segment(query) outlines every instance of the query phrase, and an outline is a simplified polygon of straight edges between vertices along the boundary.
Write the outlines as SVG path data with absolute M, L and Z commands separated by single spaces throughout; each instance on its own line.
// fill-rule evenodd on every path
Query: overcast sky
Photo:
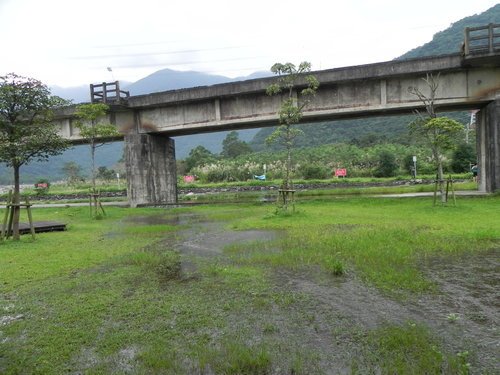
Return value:
M 483 12 L 498 2 L 493 0 L 302 0 L 255 0 L 249 1 L 223 0 L 0 0 L 0 76 L 11 72 L 39 79 L 47 84 L 65 87 L 113 80 L 136 81 L 159 69 L 192 70 L 235 77 L 269 69 L 273 63 L 311 61 L 315 70 L 385 61 L 392 59 L 431 40 L 433 34 L 446 28 L 453 22 L 474 14 Z

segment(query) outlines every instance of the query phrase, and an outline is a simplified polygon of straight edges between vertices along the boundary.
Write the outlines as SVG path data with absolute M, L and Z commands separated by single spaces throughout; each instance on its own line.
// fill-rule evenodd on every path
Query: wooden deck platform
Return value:
M 64 223 L 53 221 L 39 221 L 34 223 L 35 233 L 49 232 L 58 231 L 66 231 L 66 224 Z M 20 223 L 19 226 L 20 234 L 30 234 L 30 227 L 28 223 Z M 1 227 L 0 230 L 1 233 Z

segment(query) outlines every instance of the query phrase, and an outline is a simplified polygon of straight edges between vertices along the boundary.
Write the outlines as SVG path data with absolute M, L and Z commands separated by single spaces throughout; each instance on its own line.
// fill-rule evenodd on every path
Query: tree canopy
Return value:
M 238 156 L 244 154 L 252 152 L 251 148 L 246 142 L 239 139 L 238 131 L 232 131 L 227 134 L 226 138 L 222 141 L 222 149 L 221 156 L 228 158 L 233 158 Z
M 48 157 L 62 153 L 69 145 L 58 133 L 58 129 L 52 122 L 54 109 L 68 104 L 68 102 L 58 97 L 51 95 L 49 88 L 39 81 L 32 78 L 24 77 L 12 73 L 5 76 L 0 77 L 0 161 L 4 162 L 9 166 L 17 168 L 34 160 L 45 161 Z

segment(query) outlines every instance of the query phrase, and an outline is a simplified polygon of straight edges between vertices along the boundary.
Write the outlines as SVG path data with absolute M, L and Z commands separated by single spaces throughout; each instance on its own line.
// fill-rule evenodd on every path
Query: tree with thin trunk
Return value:
M 120 134 L 115 126 L 103 120 L 106 116 L 109 106 L 102 103 L 93 103 L 91 104 L 83 104 L 76 107 L 75 116 L 79 119 L 76 123 L 76 125 L 80 131 L 80 136 L 86 140 L 90 146 L 91 158 L 91 173 L 92 189 L 93 193 L 96 193 L 96 175 L 95 156 L 97 148 L 98 148 L 108 143 L 110 139 L 117 138 Z
M 98 148 L 108 143 L 108 141 L 118 137 L 119 133 L 115 126 L 103 120 L 106 116 L 109 106 L 103 103 L 92 103 L 90 104 L 83 104 L 76 107 L 75 115 L 78 119 L 76 125 L 80 131 L 80 136 L 85 139 L 90 146 L 91 158 L 91 178 L 92 186 L 90 196 L 94 203 L 93 217 L 98 218 L 102 216 L 98 213 L 100 207 L 102 214 L 105 214 L 99 199 L 99 193 L 96 187 L 96 174 L 95 155 Z
M 25 77 L 11 73 L 5 76 L 0 77 L 0 161 L 13 168 L 14 176 L 14 191 L 12 200 L 13 206 L 13 236 L 14 240 L 19 240 L 20 168 L 32 161 L 45 161 L 51 156 L 61 154 L 70 144 L 58 134 L 58 129 L 52 122 L 54 110 L 68 104 L 68 102 L 56 96 L 52 96 L 48 87 L 36 79 Z
M 452 119 L 445 117 L 438 117 L 436 110 L 436 95 L 439 85 L 439 73 L 436 77 L 428 73 L 424 80 L 428 89 L 428 94 L 415 87 L 410 87 L 409 92 L 417 97 L 424 104 L 426 112 L 426 117 L 417 111 L 417 119 L 412 122 L 409 126 L 411 134 L 428 145 L 432 153 L 432 157 L 436 167 L 437 181 L 441 197 L 441 202 L 446 203 L 444 172 L 443 163 L 444 157 L 444 153 L 455 148 L 460 137 L 464 131 L 464 126 L 460 123 Z
M 279 126 L 266 140 L 267 144 L 277 143 L 283 146 L 286 150 L 285 175 L 281 188 L 285 190 L 293 189 L 293 185 L 291 177 L 292 165 L 292 151 L 295 146 L 297 137 L 303 134 L 301 130 L 292 126 L 299 123 L 302 118 L 304 109 L 310 102 L 319 87 L 319 83 L 315 76 L 311 74 L 311 64 L 308 62 L 301 62 L 298 67 L 291 63 L 276 63 L 271 67 L 271 71 L 278 76 L 277 82 L 270 85 L 266 91 L 268 95 L 276 95 L 281 94 L 283 98 L 278 114 L 279 118 Z M 285 210 L 287 203 L 285 202 Z

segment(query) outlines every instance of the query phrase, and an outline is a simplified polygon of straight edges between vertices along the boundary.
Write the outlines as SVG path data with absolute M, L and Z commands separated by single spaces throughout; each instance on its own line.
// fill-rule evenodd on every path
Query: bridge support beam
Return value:
M 175 144 L 173 139 L 161 135 L 141 134 L 133 134 L 125 136 L 125 147 L 126 167 L 128 184 L 127 185 L 127 196 L 131 207 L 170 204 L 177 203 L 177 187 L 175 153 Z
M 488 105 L 478 113 L 478 119 L 476 133 L 479 175 L 479 191 L 494 192 L 500 189 L 500 99 L 497 99 Z

